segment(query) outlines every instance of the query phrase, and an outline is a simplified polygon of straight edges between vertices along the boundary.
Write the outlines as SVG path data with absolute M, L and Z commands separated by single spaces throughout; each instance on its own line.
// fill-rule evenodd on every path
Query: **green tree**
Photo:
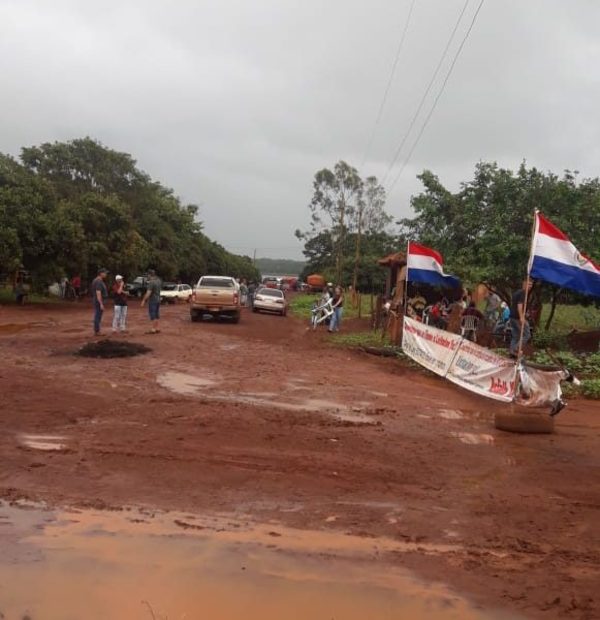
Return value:
M 356 169 L 341 160 L 334 167 L 333 171 L 325 168 L 317 172 L 313 183 L 313 196 L 309 206 L 311 213 L 311 228 L 308 233 L 300 234 L 300 238 L 307 239 L 313 237 L 321 232 L 327 232 L 331 237 L 335 255 L 335 271 L 337 280 L 341 281 L 344 252 L 349 224 L 362 198 L 363 183 Z
M 128 154 L 114 151 L 89 138 L 63 143 L 46 144 L 22 149 L 22 163 L 0 153 L 0 272 L 11 271 L 21 264 L 32 273 L 39 288 L 64 275 L 79 273 L 85 278 L 93 275 L 100 265 L 132 277 L 152 266 L 166 279 L 179 277 L 191 281 L 206 273 L 257 278 L 258 273 L 248 258 L 233 255 L 203 235 L 196 205 L 184 205 L 170 188 L 165 187 L 137 168 L 135 160 Z
M 407 238 L 417 240 L 442 252 L 450 272 L 455 272 L 470 284 L 484 283 L 506 300 L 510 299 L 511 292 L 518 288 L 525 274 L 530 248 L 534 209 L 538 209 L 569 235 L 578 248 L 594 257 L 600 257 L 600 182 L 596 179 L 578 180 L 577 174 L 567 170 L 561 178 L 552 173 L 544 173 L 523 163 L 516 172 L 499 167 L 496 163 L 481 162 L 476 166 L 473 180 L 463 183 L 458 191 L 453 193 L 446 189 L 432 172 L 426 170 L 418 177 L 424 185 L 424 191 L 413 197 L 411 203 L 416 216 L 401 220 L 401 233 Z M 556 290 L 551 296 L 556 302 Z

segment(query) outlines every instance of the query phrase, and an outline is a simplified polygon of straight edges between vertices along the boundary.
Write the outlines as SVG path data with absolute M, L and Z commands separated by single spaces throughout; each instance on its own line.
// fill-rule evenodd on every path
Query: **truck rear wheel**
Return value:
M 196 310 L 191 310 L 190 313 L 191 321 L 194 322 L 200 322 L 202 319 L 202 313 Z
M 233 323 L 239 323 L 240 319 L 240 313 L 238 312 L 232 316 L 232 319 Z

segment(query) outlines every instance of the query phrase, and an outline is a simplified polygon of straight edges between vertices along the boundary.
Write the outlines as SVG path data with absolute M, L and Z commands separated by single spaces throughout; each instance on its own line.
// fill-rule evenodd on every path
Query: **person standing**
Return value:
M 148 276 L 147 291 L 141 302 L 141 307 L 143 307 L 147 301 L 150 321 L 152 326 L 149 333 L 155 334 L 160 332 L 159 326 L 160 312 L 160 303 L 161 281 L 154 270 L 148 270 Z
M 253 281 L 251 281 L 248 286 L 248 304 L 251 309 L 253 308 L 254 304 L 254 298 L 257 288 L 257 284 Z
M 517 358 L 518 354 L 519 343 L 521 335 L 521 329 L 523 332 L 523 339 L 522 344 L 526 344 L 531 339 L 531 333 L 529 325 L 526 318 L 525 310 L 525 298 L 531 290 L 533 286 L 533 282 L 528 278 L 523 281 L 522 288 L 513 294 L 510 309 L 510 321 L 511 335 L 510 354 L 512 358 Z
M 76 300 L 77 298 L 78 300 L 80 296 L 81 284 L 81 278 L 79 274 L 78 274 L 72 277 L 71 284 L 73 288 Z
M 342 288 L 340 286 L 336 286 L 334 292 L 333 300 L 332 303 L 333 315 L 332 315 L 329 327 L 329 332 L 339 331 L 343 311 L 343 307 L 344 299 Z
M 108 273 L 107 269 L 103 268 L 98 271 L 97 277 L 93 281 L 91 286 L 94 309 L 94 316 L 93 323 L 95 336 L 101 335 L 101 323 L 104 310 L 104 301 L 108 295 L 107 288 L 105 282 Z
M 245 279 L 242 279 L 240 283 L 240 302 L 242 307 L 246 307 L 247 305 L 248 293 L 248 287 Z
M 488 290 L 485 299 L 486 303 L 484 313 L 486 322 L 491 326 L 495 325 L 498 319 L 499 314 L 499 310 L 501 301 L 498 295 L 489 289 Z
M 128 307 L 127 298 L 124 288 L 125 283 L 122 275 L 116 275 L 113 287 L 113 299 L 114 299 L 112 328 L 113 333 L 121 332 L 122 333 L 126 331 L 126 323 Z

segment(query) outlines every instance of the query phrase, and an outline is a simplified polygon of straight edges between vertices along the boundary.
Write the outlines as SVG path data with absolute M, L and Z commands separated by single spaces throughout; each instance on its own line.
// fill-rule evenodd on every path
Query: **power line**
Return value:
M 464 46 L 477 19 L 479 13 L 483 5 L 485 0 L 480 0 L 479 4 L 468 29 L 456 53 L 439 92 L 420 130 L 418 135 L 392 184 L 388 187 L 388 192 L 392 192 L 391 191 L 400 178 L 420 140 L 439 101 L 449 79 L 460 54 Z
M 392 170 L 410 134 L 423 107 L 425 101 L 445 60 L 449 49 L 454 39 L 456 33 L 461 22 L 470 0 L 466 0 L 460 13 L 435 70 L 422 97 L 408 128 L 403 137 L 386 172 L 383 177 L 381 183 L 384 184 L 388 176 Z
M 393 80 L 395 73 L 403 48 L 414 7 L 416 0 L 412 0 L 407 17 L 399 43 L 386 87 L 379 108 L 374 125 L 373 125 L 361 165 L 361 169 L 364 165 L 367 157 L 372 145 L 376 130 L 381 120 L 382 115 Z

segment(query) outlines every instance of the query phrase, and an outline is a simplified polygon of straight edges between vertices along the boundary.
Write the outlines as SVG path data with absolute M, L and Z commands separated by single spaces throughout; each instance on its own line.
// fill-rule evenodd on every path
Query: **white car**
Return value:
M 178 301 L 183 301 L 188 302 L 192 295 L 192 289 L 190 285 L 186 284 L 164 283 L 161 288 L 160 298 L 162 303 L 175 303 Z
M 253 312 L 266 311 L 275 312 L 284 316 L 287 314 L 287 301 L 284 292 L 278 289 L 263 287 L 258 290 L 255 294 L 253 306 Z

